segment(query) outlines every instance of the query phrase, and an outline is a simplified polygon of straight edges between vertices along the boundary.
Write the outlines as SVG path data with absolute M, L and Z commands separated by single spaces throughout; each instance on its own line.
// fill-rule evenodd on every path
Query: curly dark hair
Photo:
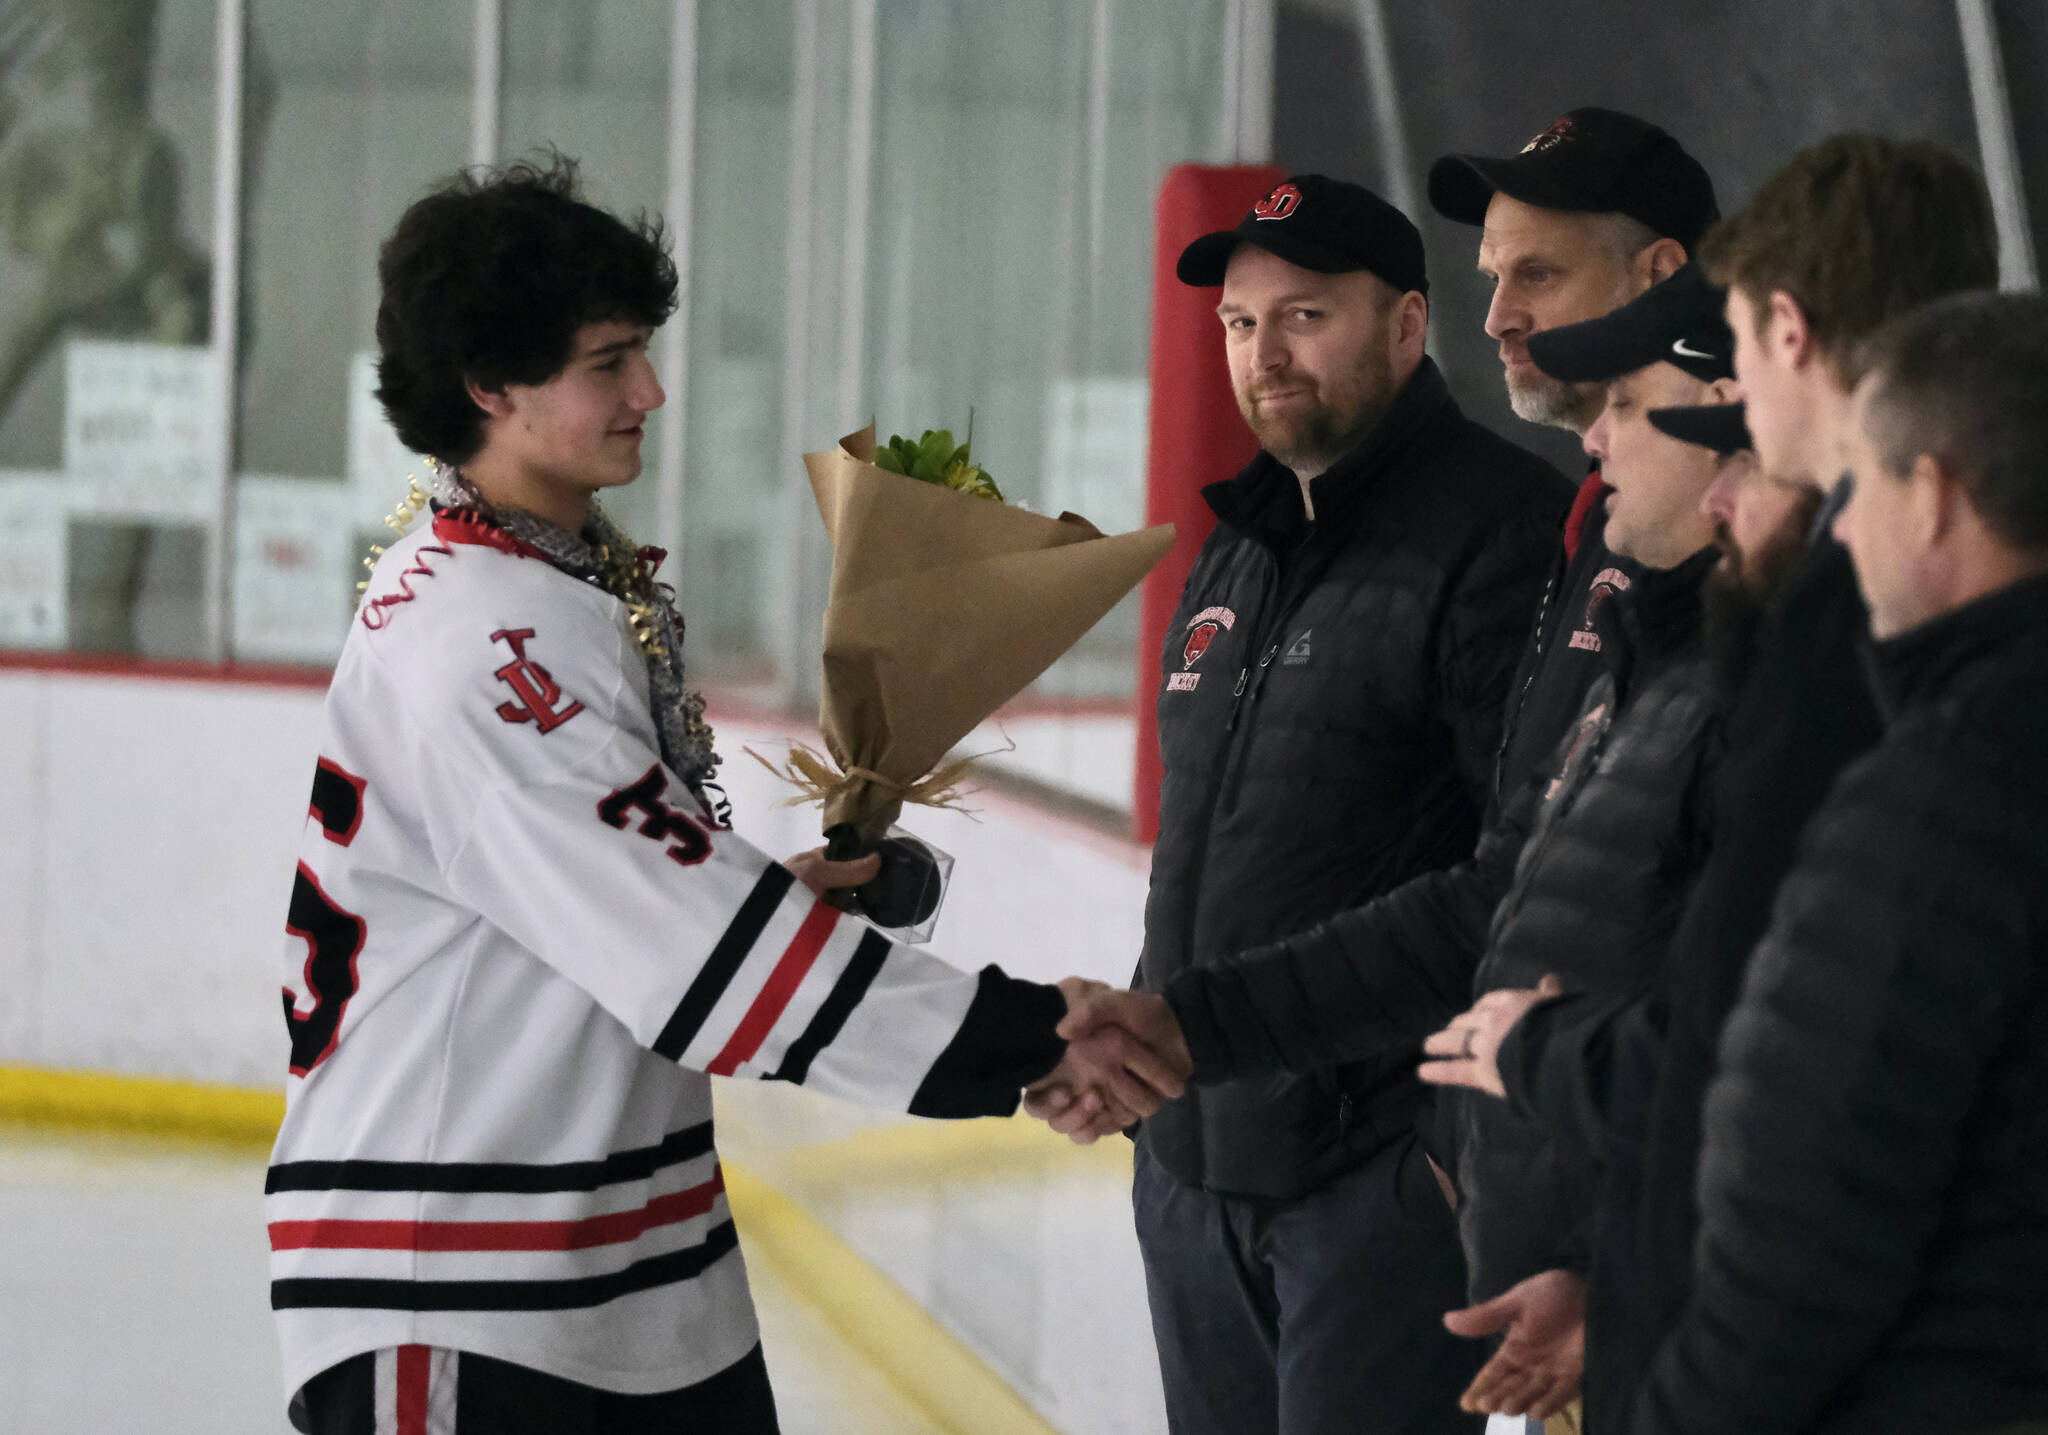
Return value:
M 540 163 L 518 163 L 500 170 L 467 170 L 445 181 L 408 208 L 379 253 L 378 398 L 406 447 L 456 466 L 472 458 L 483 443 L 485 414 L 468 395 L 466 383 L 488 391 L 544 382 L 562 370 L 572 356 L 575 334 L 586 324 L 613 320 L 659 327 L 676 307 L 678 276 L 658 217 L 624 221 L 582 199 L 576 161 L 551 153 Z

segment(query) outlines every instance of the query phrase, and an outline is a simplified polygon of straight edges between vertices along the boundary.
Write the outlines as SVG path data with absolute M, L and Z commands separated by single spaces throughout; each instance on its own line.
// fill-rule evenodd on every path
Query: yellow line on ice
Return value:
M 1057 1435 L 1057 1431 L 980 1357 L 943 1326 L 927 1310 L 788 1197 L 746 1171 L 725 1167 L 727 1193 L 748 1254 L 771 1265 L 779 1277 L 818 1310 L 835 1331 L 910 1403 L 941 1429 L 961 1435 Z
M 846 1342 L 910 1402 L 943 1429 L 961 1435 L 1058 1435 L 1054 1428 L 1006 1381 L 911 1297 L 782 1192 L 748 1171 L 727 1165 L 727 1192 L 749 1254 L 772 1265 L 785 1284 L 820 1312 Z M 158 1139 L 202 1140 L 263 1149 L 272 1144 L 285 1107 L 282 1093 L 195 1082 L 0 1064 L 0 1124 L 121 1132 Z M 1020 1120 L 920 1124 L 875 1129 L 854 1137 L 786 1153 L 775 1163 L 792 1175 L 831 1173 L 870 1181 L 971 1179 L 1071 1163 L 1105 1171 L 1128 1170 L 1128 1152 L 1103 1146 L 1080 1153 L 1036 1124 Z
M 285 1110 L 282 1092 L 78 1070 L 54 1070 L 16 1065 L 0 1065 L 0 1122 L 41 1127 L 124 1132 L 155 1137 L 202 1140 L 267 1148 L 273 1141 Z

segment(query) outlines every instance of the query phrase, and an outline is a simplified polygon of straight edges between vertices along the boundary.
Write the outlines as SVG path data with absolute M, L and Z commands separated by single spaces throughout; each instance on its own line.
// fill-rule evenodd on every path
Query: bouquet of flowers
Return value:
M 837 859 L 883 849 L 887 878 L 889 830 L 905 803 L 951 807 L 966 763 L 943 761 L 965 735 L 1051 665 L 1163 558 L 1174 540 L 1171 524 L 1108 537 L 1071 512 L 1054 519 L 1005 504 L 993 482 L 943 430 L 914 443 L 896 438 L 879 454 L 872 425 L 842 439 L 835 450 L 805 454 L 805 465 L 835 555 L 824 625 L 823 688 L 819 721 L 827 758 L 798 747 L 781 773 L 822 805 L 829 854 Z M 881 926 L 910 926 L 929 917 L 938 893 L 928 890 L 929 906 L 907 922 L 889 919 L 925 905 L 920 898 L 897 910 L 868 910 Z

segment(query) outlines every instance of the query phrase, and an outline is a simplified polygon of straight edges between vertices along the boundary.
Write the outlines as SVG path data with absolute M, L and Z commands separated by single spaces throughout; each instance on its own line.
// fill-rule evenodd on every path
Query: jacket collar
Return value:
M 1871 665 L 1878 701 L 1889 723 L 1909 709 L 1934 701 L 1953 688 L 1966 671 L 1981 663 L 2048 638 L 2048 575 L 2023 580 L 1928 621 L 1894 637 L 1871 645 Z
M 1622 606 L 1635 632 L 1639 653 L 1663 658 L 1675 655 L 1701 642 L 1701 591 L 1704 581 L 1721 556 L 1718 548 L 1710 544 L 1671 569 L 1641 569 L 1635 582 L 1622 598 Z
M 1381 419 L 1358 445 L 1309 485 L 1319 528 L 1328 532 L 1351 526 L 1374 479 L 1398 460 L 1421 430 L 1448 410 L 1453 417 L 1459 411 L 1434 360 L 1425 356 Z M 1202 494 L 1221 522 L 1270 548 L 1282 548 L 1300 540 L 1307 527 L 1295 474 L 1263 449 L 1236 477 L 1206 486 Z

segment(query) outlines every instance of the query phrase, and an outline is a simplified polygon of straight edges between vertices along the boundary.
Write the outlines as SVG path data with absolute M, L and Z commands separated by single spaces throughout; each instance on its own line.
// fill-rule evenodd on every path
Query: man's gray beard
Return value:
M 1518 388 L 1512 383 L 1507 384 L 1511 408 L 1517 417 L 1529 422 L 1560 428 L 1582 434 L 1597 416 L 1605 400 L 1605 384 L 1572 384 L 1543 375 L 1536 383 Z

